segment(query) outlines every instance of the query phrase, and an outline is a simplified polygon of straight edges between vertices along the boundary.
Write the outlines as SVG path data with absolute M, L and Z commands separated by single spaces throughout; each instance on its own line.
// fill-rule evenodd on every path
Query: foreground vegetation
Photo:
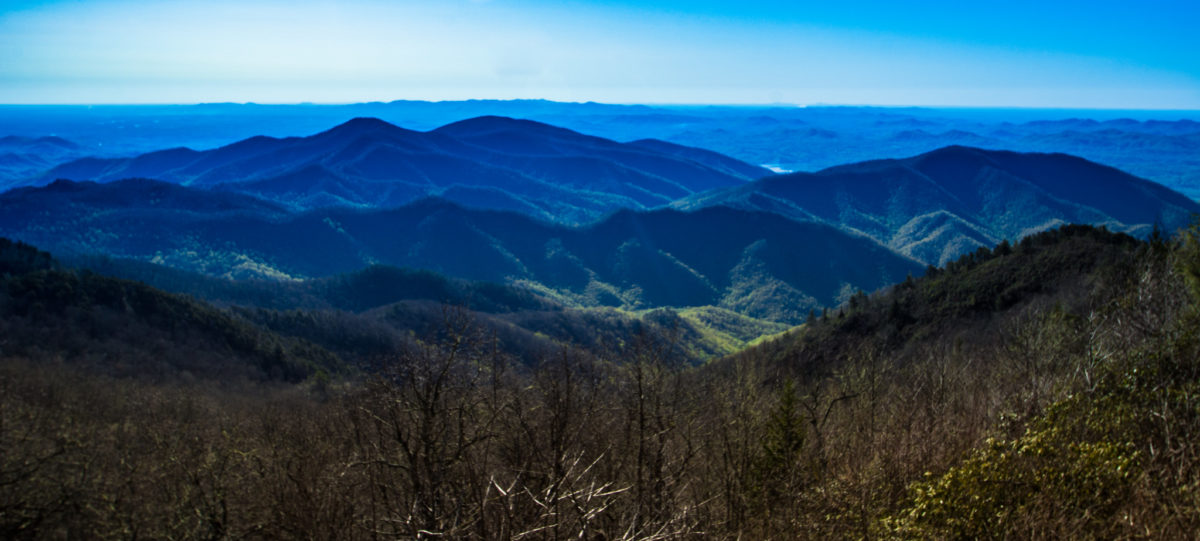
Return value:
M 609 349 L 559 347 L 527 358 L 515 355 L 464 310 L 449 310 L 419 339 L 397 343 L 371 374 L 340 369 L 314 343 L 255 330 L 236 357 L 251 365 L 270 361 L 277 349 L 294 369 L 279 377 L 205 377 L 203 372 L 150 377 L 103 369 L 105 361 L 10 346 L 21 337 L 5 332 L 0 377 L 0 532 L 3 538 L 241 538 L 666 539 L 679 538 L 1173 538 L 1200 530 L 1200 335 L 1200 242 L 1195 231 L 1177 241 L 1143 241 L 1086 227 L 1068 227 L 970 256 L 875 295 L 856 295 L 839 310 L 811 316 L 805 327 L 730 357 L 696 367 L 688 363 L 670 326 L 645 327 Z M 43 321 L 14 309 L 29 277 L 54 272 L 51 261 L 24 250 L 28 263 L 6 267 L 5 321 Z M 66 333 L 89 312 L 76 308 L 54 318 Z M 228 332 L 191 335 L 194 350 Z M 104 312 L 117 319 L 138 313 L 132 308 Z M 102 340 L 78 339 L 84 351 Z M 250 323 L 230 315 L 230 328 Z

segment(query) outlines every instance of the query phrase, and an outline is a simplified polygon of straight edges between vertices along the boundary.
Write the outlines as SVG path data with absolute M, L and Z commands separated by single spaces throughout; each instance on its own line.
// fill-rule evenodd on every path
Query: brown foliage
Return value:
M 897 339 L 896 328 L 870 326 L 895 314 L 889 298 L 860 298 L 838 332 L 829 320 L 798 332 L 840 339 L 752 349 L 733 361 L 689 368 L 671 336 L 642 333 L 606 357 L 566 347 L 536 359 L 514 359 L 461 311 L 446 311 L 438 331 L 391 354 L 377 376 L 365 382 L 327 385 L 158 383 L 93 374 L 78 365 L 8 359 L 0 363 L 0 536 L 7 538 L 145 538 L 748 539 L 1005 536 L 1013 537 L 1183 535 L 1197 526 L 1197 365 L 1196 310 L 1167 250 L 1141 253 L 1139 266 L 1125 267 L 1011 303 L 986 319 L 947 320 L 920 339 Z M 919 280 L 897 295 L 935 286 Z M 996 263 L 974 261 L 983 272 L 998 272 Z M 978 490 L 989 506 L 973 503 Z

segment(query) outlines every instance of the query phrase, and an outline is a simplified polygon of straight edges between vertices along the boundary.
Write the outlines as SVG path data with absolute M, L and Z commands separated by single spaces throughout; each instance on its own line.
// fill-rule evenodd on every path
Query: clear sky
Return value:
M 255 102 L 266 103 L 537 98 L 618 103 L 762 103 L 1173 109 L 1200 109 L 1200 1 L 1112 0 L 1070 1 L 763 1 L 749 0 L 633 1 L 443 0 L 424 2 L 393 0 L 0 0 L 0 103 L 138 103 Z

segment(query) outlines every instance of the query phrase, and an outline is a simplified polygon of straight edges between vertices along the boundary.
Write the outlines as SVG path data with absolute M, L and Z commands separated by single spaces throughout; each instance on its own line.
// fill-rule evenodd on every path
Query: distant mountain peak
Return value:
M 924 171 L 930 167 L 942 174 L 959 175 L 965 175 L 982 167 L 990 165 L 993 161 L 994 155 L 1001 151 L 990 151 L 977 148 L 959 145 L 949 145 L 905 160 L 912 166 Z
M 323 133 L 362 133 L 370 131 L 401 129 L 400 127 L 375 117 L 356 117 L 328 130 Z
M 551 131 L 557 133 L 578 133 L 570 130 L 531 120 L 494 115 L 485 115 L 462 120 L 448 124 L 434 130 L 435 132 L 454 135 L 483 133 L 502 130 L 515 130 L 544 132 Z
M 994 152 L 1002 152 L 1000 151 L 991 151 L 969 146 L 961 145 L 948 145 L 919 155 L 918 157 L 943 156 L 971 156 L 976 157 Z

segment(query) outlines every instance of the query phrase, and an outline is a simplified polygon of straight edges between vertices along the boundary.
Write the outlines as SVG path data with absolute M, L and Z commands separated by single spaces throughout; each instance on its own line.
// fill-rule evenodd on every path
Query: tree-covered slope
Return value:
M 0 233 L 57 251 L 106 254 L 158 262 L 215 275 L 289 279 L 351 272 L 375 264 L 423 268 L 455 277 L 504 283 L 519 282 L 571 304 L 620 306 L 637 309 L 665 306 L 721 306 L 757 318 L 799 323 L 810 308 L 835 305 L 857 290 L 872 291 L 920 271 L 922 267 L 866 237 L 848 234 L 827 225 L 798 222 L 770 213 L 714 208 L 692 211 L 619 212 L 584 228 L 552 225 L 514 213 L 467 209 L 441 200 L 426 200 L 396 209 L 372 211 L 328 209 L 295 215 L 244 196 L 145 181 L 121 181 L 105 184 L 60 182 L 41 188 L 24 188 L 0 195 Z
M 205 303 L 189 297 L 167 293 L 143 284 L 61 267 L 51 256 L 30 246 L 0 239 L 0 349 L 4 355 L 40 361 L 61 360 L 114 375 L 173 379 L 189 374 L 212 379 L 271 379 L 298 382 L 318 372 L 341 373 L 350 369 L 338 357 L 302 338 L 286 338 L 263 329 Z
M 373 366 L 378 377 L 321 385 L 216 386 L 204 381 L 157 382 L 80 371 L 77 364 L 33 363 L 0 349 L 1 454 L 0 527 L 9 537 L 104 536 L 207 537 L 226 535 L 307 537 L 316 532 L 339 538 L 418 537 L 433 531 L 453 538 L 486 539 L 494 532 L 532 532 L 563 537 L 798 538 L 1188 538 L 1198 527 L 1197 381 L 1200 245 L 1196 230 L 1177 241 L 1141 240 L 1078 225 L 1036 235 L 1019 244 L 971 254 L 951 266 L 874 296 L 854 296 L 843 308 L 763 346 L 695 368 L 677 345 L 697 340 L 662 311 L 645 314 L 639 326 L 608 309 L 571 319 L 566 312 L 506 312 L 477 326 L 454 312 L 432 332 Z M 312 312 L 245 310 L 238 317 L 336 346 L 350 327 Z M 505 322 L 537 339 L 579 333 L 581 348 L 505 351 Z M 408 301 L 369 311 L 380 322 L 420 321 L 435 302 Z M 48 258 L 16 249 L 13 268 L 43 268 Z M 720 314 L 692 314 L 682 318 L 721 320 Z
M 520 286 L 451 278 L 426 270 L 374 266 L 350 273 L 302 281 L 238 280 L 209 276 L 142 261 L 96 256 L 72 256 L 61 264 L 44 252 L 0 238 L 0 273 L 21 274 L 43 269 L 79 269 L 70 271 L 104 281 L 114 281 L 152 291 L 182 294 L 179 298 L 217 314 L 277 335 L 274 340 L 297 340 L 315 343 L 341 357 L 340 363 L 370 372 L 419 342 L 440 335 L 449 319 L 464 318 L 494 336 L 499 350 L 530 362 L 564 348 L 602 354 L 629 342 L 639 334 L 672 335 L 677 353 L 689 363 L 698 363 L 739 350 L 753 340 L 787 329 L 785 324 L 745 317 L 715 306 L 679 312 L 671 310 L 632 312 L 609 308 L 595 309 L 568 307 Z M 75 350 L 86 350 L 97 335 L 77 336 L 69 326 L 45 331 L 39 339 L 76 344 Z M 147 367 L 130 367 L 131 374 Z
M 1016 244 L 1002 243 L 993 249 L 981 248 L 940 268 L 930 267 L 922 278 L 910 278 L 873 295 L 857 295 L 835 310 L 814 313 L 803 328 L 744 352 L 745 359 L 770 360 L 777 368 L 822 374 L 864 347 L 882 348 L 897 357 L 912 354 L 934 342 L 952 342 L 956 339 L 970 347 L 994 343 L 1006 330 L 1006 326 L 1029 310 L 1053 306 L 1083 318 L 1123 284 L 1145 244 L 1128 235 L 1085 226 L 1065 226 L 1026 237 Z M 741 362 L 736 356 L 723 362 Z

